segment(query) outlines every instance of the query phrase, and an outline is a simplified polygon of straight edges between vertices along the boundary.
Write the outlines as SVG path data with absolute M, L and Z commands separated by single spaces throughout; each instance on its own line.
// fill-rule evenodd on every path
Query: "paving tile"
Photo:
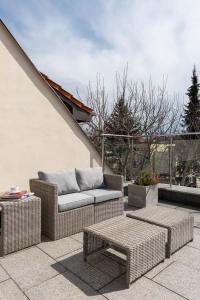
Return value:
M 71 271 L 72 272 L 95 289 L 97 290 L 103 286 L 108 283 L 113 279 L 112 277 L 96 268 L 95 265 L 97 264 L 105 258 L 106 257 L 99 253 L 89 256 L 87 261 L 86 263 L 83 259 L 83 255 L 82 251 L 79 250 L 75 252 L 67 255 L 58 259 L 57 259 L 66 269 Z
M 70 236 L 72 238 L 76 240 L 81 243 L 83 243 L 83 232 L 79 232 L 81 233 L 78 233 L 74 235 Z
M 104 272 L 109 275 L 113 277 L 114 278 L 118 277 L 127 271 L 124 265 L 120 264 L 112 259 L 108 257 L 104 257 L 106 258 L 102 260 L 102 261 L 96 264 L 95 263 L 95 268 L 99 269 L 100 271 Z
M 170 208 L 172 208 L 176 209 L 178 205 L 179 207 L 179 205 L 180 204 L 176 203 L 173 202 L 167 201 L 162 200 L 164 201 L 159 201 L 158 204 L 158 206 L 162 206 Z
M 129 289 L 126 288 L 125 283 L 125 278 L 126 277 L 122 276 L 121 277 L 115 280 L 107 286 L 100 290 L 100 291 L 104 296 L 110 300 L 120 300 L 124 299 L 129 300 L 161 300 L 159 299 L 166 300 L 183 300 L 183 298 L 163 287 L 148 279 L 143 277 L 131 284 Z
M 126 255 L 111 248 L 108 249 L 108 250 L 104 252 L 104 255 L 109 257 L 122 265 L 126 265 Z
M 194 216 L 194 226 L 198 226 L 196 225 L 200 224 L 200 210 L 197 210 L 197 208 L 190 206 L 185 206 L 181 207 L 177 207 L 178 210 L 181 210 L 189 213 Z
M 40 250 L 36 246 L 7 256 L 0 261 L 0 263 L 9 274 L 23 290 L 27 290 L 33 286 L 39 284 L 44 281 L 56 275 L 61 272 L 65 271 L 63 267 L 54 260 Z
M 185 246 L 178 251 L 172 255 L 172 259 L 177 262 L 181 263 L 185 265 L 187 265 L 191 268 L 193 268 L 200 271 L 200 250 L 198 249 L 186 246 Z
M 198 227 L 200 223 L 200 213 L 192 213 L 192 214 L 194 217 L 194 226 L 197 226 Z
M 69 237 L 67 237 L 62 239 L 54 241 L 48 241 L 41 243 L 38 245 L 36 246 L 38 247 L 49 255 L 53 258 L 56 258 L 64 255 L 74 251 L 78 249 L 82 248 L 82 244 L 79 242 Z
M 165 259 L 165 261 L 160 263 L 147 273 L 146 272 L 145 277 L 149 278 L 150 279 L 151 279 L 156 276 L 156 275 L 162 271 L 172 263 L 173 263 L 174 259 L 173 261 L 172 255 L 170 259 Z
M 200 272 L 191 268 L 190 267 L 177 262 L 175 262 L 168 267 L 162 272 L 157 275 L 153 280 L 159 283 L 173 291 L 188 299 L 196 300 L 200 300 Z
M 26 300 L 28 299 L 17 286 L 13 281 L 13 280 L 10 279 L 0 283 L 0 300 Z
M 65 268 L 73 272 L 74 273 L 78 273 L 92 265 L 93 266 L 98 263 L 105 259 L 105 256 L 99 253 L 94 254 L 89 256 L 86 263 L 83 258 L 83 253 L 82 249 L 80 249 L 76 251 L 67 255 L 58 258 L 57 261 L 62 264 Z
M 43 235 L 41 237 L 41 243 L 44 242 L 51 241 L 47 236 Z
M 124 214 L 126 214 L 128 212 L 134 211 L 140 209 L 138 207 L 134 207 L 134 206 L 128 204 L 128 197 L 124 197 Z
M 189 205 L 182 205 L 181 207 L 177 207 L 177 209 L 178 209 L 190 212 L 199 212 L 200 214 L 200 207 L 193 206 Z
M 9 276 L 1 266 L 0 267 L 0 282 L 7 280 L 9 277 Z
M 125 214 L 129 212 L 138 210 L 140 208 L 136 207 L 126 204 L 125 208 L 124 213 Z
M 92 266 L 89 266 L 86 270 L 82 269 L 78 275 L 82 280 L 88 284 L 93 288 L 96 290 L 98 290 L 112 281 L 115 277 L 114 278 L 105 273 L 102 272 L 96 268 Z
M 85 269 L 89 267 L 89 264 L 83 260 L 83 254 L 82 250 L 78 250 L 74 252 L 69 254 L 62 257 L 60 257 L 56 260 L 60 263 L 67 269 L 72 271 L 74 273 L 78 273 L 83 269 Z
M 26 293 L 30 300 L 69 300 L 84 300 L 88 299 L 97 300 L 105 300 L 105 298 L 75 276 L 69 272 L 67 272 L 62 275 L 59 275 L 49 280 L 38 286 L 33 288 L 26 292 Z
M 200 228 L 194 228 L 194 240 L 187 245 L 193 247 L 194 247 L 199 249 L 200 251 Z

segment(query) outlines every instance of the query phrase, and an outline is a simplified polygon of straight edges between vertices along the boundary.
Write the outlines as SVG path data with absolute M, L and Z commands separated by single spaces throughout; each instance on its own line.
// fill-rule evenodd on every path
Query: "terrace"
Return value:
M 199 299 L 200 289 L 199 285 L 200 279 L 200 207 L 197 202 L 199 197 L 199 173 L 198 166 L 199 140 L 191 138 L 169 140 L 165 138 L 154 139 L 150 145 L 146 145 L 144 140 L 136 141 L 132 146 L 129 163 L 126 167 L 135 166 L 133 174 L 137 174 L 140 167 L 140 161 L 144 162 L 147 147 L 151 150 L 152 159 L 146 160 L 145 164 L 150 166 L 156 171 L 164 174 L 159 184 L 159 206 L 169 207 L 175 210 L 185 211 L 194 216 L 194 240 L 176 252 L 131 284 L 129 289 L 127 289 L 125 278 L 126 269 L 125 256 L 112 249 L 91 255 L 85 263 L 83 256 L 83 232 L 53 241 L 43 235 L 41 243 L 5 256 L 0 258 L 0 299 L 100 299 L 163 299 Z M 110 153 L 106 148 L 109 144 L 105 140 L 103 160 L 110 164 Z M 124 214 L 138 208 L 128 205 L 127 195 L 124 200 Z M 188 183 L 187 179 L 192 173 L 195 180 L 190 187 L 190 183 L 186 186 L 180 185 L 181 179 L 184 184 Z M 113 168 L 116 173 L 120 170 L 115 157 L 115 164 Z M 117 144 L 119 150 L 121 146 L 118 139 Z M 179 165 L 186 168 L 185 170 L 180 170 Z M 125 175 L 129 174 L 128 168 Z M 113 146 L 116 141 L 112 140 Z M 124 149 L 121 153 L 125 153 Z
M 102 206 L 95 202 L 82 213 L 82 208 L 73 220 L 73 209 L 66 213 L 65 226 L 54 219 L 51 223 L 53 230 L 49 229 L 50 218 L 56 215 L 51 212 L 58 213 L 56 188 L 47 189 L 47 196 L 41 195 L 43 203 L 47 202 L 47 209 L 42 209 L 44 223 L 48 219 L 46 229 L 49 234 L 55 235 L 58 240 L 53 241 L 43 236 L 42 242 L 34 246 L 18 251 L 25 244 L 15 237 L 22 234 L 26 242 L 32 241 L 35 231 L 39 232 L 37 238 L 40 239 L 40 212 L 38 203 L 39 199 L 35 199 L 34 209 L 37 213 L 34 218 L 32 212 L 32 205 L 33 199 L 29 199 L 31 214 L 26 213 L 26 209 L 15 209 L 15 202 L 8 216 L 4 214 L 2 208 L 1 220 L 3 224 L 10 220 L 11 227 L 1 226 L 1 247 L 5 243 L 7 248 L 14 248 L 17 244 L 18 249 L 13 253 L 0 258 L 0 299 L 135 299 L 199 299 L 200 265 L 200 208 L 187 206 L 184 199 L 183 203 L 167 202 L 161 197 L 158 205 L 171 207 L 175 210 L 183 210 L 194 216 L 194 240 L 137 280 L 127 289 L 125 283 L 125 257 L 117 252 L 109 249 L 105 252 L 91 256 L 86 263 L 83 259 L 83 233 L 71 235 L 70 230 L 74 229 L 78 232 L 77 227 L 81 227 L 83 221 L 76 217 L 84 215 L 84 221 L 97 218 L 96 223 L 101 222 L 101 218 L 110 216 L 113 212 L 109 202 L 110 211 L 108 212 L 106 201 Z M 57 168 L 69 167 L 91 167 L 102 164 L 98 154 L 73 117 L 78 121 L 86 120 L 90 116 L 80 113 L 79 109 L 83 109 L 87 113 L 93 113 L 76 99 L 47 77 L 43 78 L 3 23 L 1 22 L 0 33 L 2 42 L 1 49 L 3 83 L 2 112 L 1 118 L 2 124 L 0 134 L 3 138 L 0 160 L 1 170 L 1 191 L 6 190 L 15 182 L 19 184 L 21 188 L 29 189 L 28 180 L 37 176 L 37 171 L 43 169 L 53 170 Z M 135 140 L 131 136 L 127 144 L 123 137 L 116 142 L 112 137 L 111 144 L 107 136 L 102 149 L 102 162 L 113 167 L 114 173 L 123 174 L 126 179 L 130 180 L 142 170 L 149 166 L 161 175 L 159 183 L 170 184 L 170 188 L 163 186 L 165 191 L 186 194 L 190 205 L 193 196 L 198 202 L 200 182 L 200 170 L 199 143 L 196 132 L 194 137 L 182 135 L 140 138 Z M 125 213 L 136 209 L 129 207 L 125 196 L 124 201 Z M 116 204 L 123 206 L 121 197 L 114 199 Z M 65 238 L 57 237 L 64 228 L 66 229 Z M 13 152 L 13 143 L 16 139 L 20 141 Z M 17 224 L 20 217 L 26 223 Z M 60 226 L 60 231 L 55 229 L 58 222 Z M 30 226 L 33 219 L 36 226 Z M 176 200 L 170 195 L 168 200 Z M 163 253 L 166 246 L 163 242 Z M 35 117 L 30 121 L 30 115 Z M 18 219 L 13 216 L 18 213 Z M 118 212 L 115 206 L 114 212 Z
M 83 261 L 82 252 L 82 233 L 77 234 L 55 241 L 51 241 L 44 237 L 41 243 L 37 245 L 0 258 L 0 299 L 44 299 L 112 299 L 199 299 L 200 289 L 199 285 L 200 279 L 200 208 L 186 206 L 186 205 L 162 201 L 159 201 L 159 205 L 164 206 L 171 207 L 176 210 L 183 210 L 188 212 L 193 215 L 195 220 L 194 227 L 194 241 L 186 245 L 163 263 L 161 263 L 139 279 L 132 283 L 129 289 L 126 289 L 124 277 L 125 268 L 123 256 L 113 250 L 108 250 L 104 253 L 91 255 L 87 263 Z M 125 208 L 125 212 L 135 209 L 127 205 L 127 199 L 125 196 L 124 200 Z

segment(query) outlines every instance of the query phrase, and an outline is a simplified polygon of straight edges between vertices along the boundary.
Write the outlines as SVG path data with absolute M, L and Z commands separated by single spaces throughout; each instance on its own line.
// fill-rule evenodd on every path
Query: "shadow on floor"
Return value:
M 108 285 L 115 280 L 123 276 L 125 272 L 125 260 L 121 257 L 117 255 L 115 250 L 109 249 L 107 251 L 93 254 L 89 256 L 86 263 L 83 259 L 83 252 L 81 251 L 77 253 L 71 253 L 71 256 L 67 257 L 52 265 L 52 267 L 58 271 L 61 264 L 66 270 L 66 272 L 61 272 L 59 273 L 68 280 L 74 285 L 80 289 L 88 296 L 96 295 L 96 292 L 101 289 Z M 119 288 L 122 289 L 126 288 L 125 279 L 124 278 L 124 284 Z M 113 275 L 110 274 L 111 267 L 113 271 Z M 114 272 L 116 267 L 116 273 Z M 103 264 L 103 269 L 101 268 Z

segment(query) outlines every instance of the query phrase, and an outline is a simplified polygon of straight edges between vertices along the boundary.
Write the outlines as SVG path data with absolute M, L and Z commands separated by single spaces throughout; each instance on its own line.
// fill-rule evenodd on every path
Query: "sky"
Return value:
M 195 63 L 197 71 L 200 75 L 200 0 L 82 0 L 25 0 L 0 0 L 0 11 L 2 19 L 39 70 L 45 73 L 51 78 L 76 95 L 77 88 L 81 96 L 85 93 L 89 81 L 94 84 L 96 75 L 100 74 L 104 79 L 105 85 L 111 92 L 116 72 L 121 73 L 127 64 L 130 79 L 138 82 L 142 81 L 147 82 L 150 77 L 155 85 L 159 85 L 163 77 L 167 78 L 167 87 L 170 95 L 179 94 L 180 98 L 184 98 L 185 93 L 191 82 L 191 72 Z

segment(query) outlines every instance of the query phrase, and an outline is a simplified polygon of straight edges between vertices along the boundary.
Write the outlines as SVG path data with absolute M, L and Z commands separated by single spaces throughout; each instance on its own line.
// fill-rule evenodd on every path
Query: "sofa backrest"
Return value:
M 77 181 L 81 191 L 89 190 L 94 189 L 100 188 L 104 186 L 104 179 L 103 172 L 101 167 L 96 167 L 92 168 L 88 168 L 80 169 L 76 168 L 76 175 Z
M 80 192 L 80 189 L 77 182 L 76 177 L 75 169 L 68 169 L 66 170 L 55 171 L 49 172 L 43 171 L 39 171 L 38 174 L 40 180 L 43 180 L 50 183 L 56 184 L 58 187 L 58 195 L 68 194 L 71 193 Z

